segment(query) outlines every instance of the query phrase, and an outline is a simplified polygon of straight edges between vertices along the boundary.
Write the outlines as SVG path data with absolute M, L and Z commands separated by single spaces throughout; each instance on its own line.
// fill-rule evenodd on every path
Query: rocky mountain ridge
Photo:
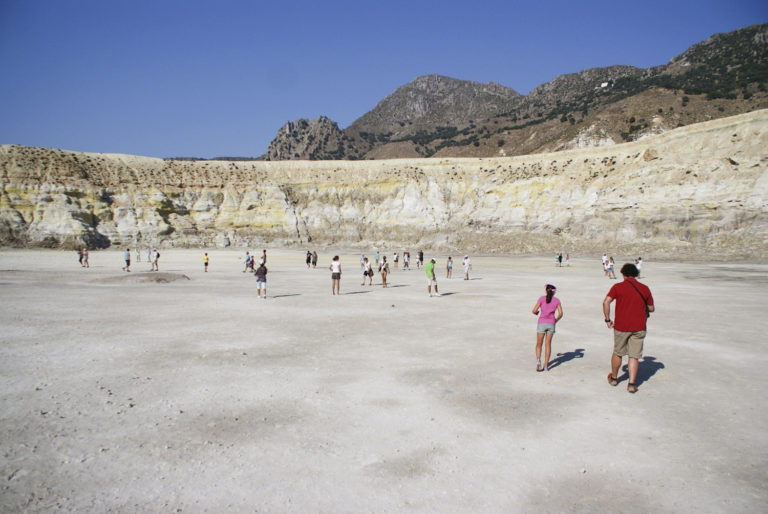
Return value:
M 149 245 L 168 247 L 262 246 L 406 249 L 494 253 L 566 252 L 598 255 L 606 251 L 659 258 L 765 259 L 768 235 L 768 109 L 671 130 L 624 144 L 514 157 L 472 158 L 432 158 L 362 161 L 191 162 L 122 155 L 92 154 L 7 145 L 0 148 L 0 245 L 38 247 Z
M 314 139 L 342 140 L 332 151 L 300 151 L 288 153 L 282 149 L 292 146 L 311 148 L 311 141 L 302 142 L 308 135 L 299 130 L 292 132 L 281 129 L 264 156 L 267 160 L 304 159 L 343 159 L 347 160 L 392 158 L 517 155 L 566 149 L 592 140 L 596 127 L 606 135 L 600 141 L 624 142 L 690 124 L 768 108 L 768 23 L 744 28 L 725 34 L 717 34 L 693 46 L 667 64 L 646 69 L 629 66 L 611 66 L 562 75 L 522 96 L 513 90 L 495 83 L 483 84 L 434 75 L 420 77 L 398 89 L 345 129 L 340 137 L 330 126 L 325 134 L 313 133 Z M 311 123 L 300 119 L 295 125 Z

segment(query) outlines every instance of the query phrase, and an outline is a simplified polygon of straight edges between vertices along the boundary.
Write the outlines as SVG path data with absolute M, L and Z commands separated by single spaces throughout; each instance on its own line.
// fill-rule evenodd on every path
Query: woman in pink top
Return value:
M 551 343 L 555 330 L 556 323 L 562 318 L 563 312 L 560 300 L 554 297 L 556 290 L 555 285 L 546 284 L 546 296 L 543 296 L 538 299 L 532 311 L 533 315 L 539 315 L 537 329 L 536 357 L 537 359 L 536 371 L 547 371 L 551 353 Z M 546 340 L 545 353 L 545 363 L 542 368 L 541 359 L 542 344 Z

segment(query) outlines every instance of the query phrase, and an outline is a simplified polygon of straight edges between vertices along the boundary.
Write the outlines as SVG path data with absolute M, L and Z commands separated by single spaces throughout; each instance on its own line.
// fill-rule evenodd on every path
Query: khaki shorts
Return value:
M 429 277 L 427 277 L 426 280 L 427 285 L 430 286 L 434 285 L 437 286 L 437 282 L 435 278 Z
M 614 353 L 618 356 L 628 356 L 639 360 L 642 356 L 644 339 L 647 331 L 622 332 L 614 330 Z

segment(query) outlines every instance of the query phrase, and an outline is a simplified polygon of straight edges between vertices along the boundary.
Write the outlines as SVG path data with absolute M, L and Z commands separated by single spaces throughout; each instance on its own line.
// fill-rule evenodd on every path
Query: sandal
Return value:
M 635 383 L 628 383 L 627 387 L 627 391 L 634 394 L 635 393 L 638 391 L 638 388 Z
M 541 361 L 537 361 L 536 370 L 538 372 L 545 370 L 542 368 Z
M 611 386 L 615 386 L 614 387 L 618 385 L 618 381 L 616 377 L 613 377 L 613 375 L 609 373 L 607 377 L 608 382 Z

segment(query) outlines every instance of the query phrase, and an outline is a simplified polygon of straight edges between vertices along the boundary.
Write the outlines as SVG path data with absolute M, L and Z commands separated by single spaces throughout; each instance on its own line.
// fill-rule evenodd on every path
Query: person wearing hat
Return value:
M 551 284 L 547 284 L 545 288 L 546 295 L 539 298 L 536 303 L 532 311 L 533 315 L 539 315 L 537 327 L 536 358 L 537 358 L 536 371 L 548 371 L 548 366 L 551 354 L 551 343 L 555 330 L 556 323 L 563 317 L 563 312 L 560 300 L 554 297 L 557 287 Z M 545 359 L 544 364 L 542 367 L 541 355 L 543 343 L 545 347 Z

